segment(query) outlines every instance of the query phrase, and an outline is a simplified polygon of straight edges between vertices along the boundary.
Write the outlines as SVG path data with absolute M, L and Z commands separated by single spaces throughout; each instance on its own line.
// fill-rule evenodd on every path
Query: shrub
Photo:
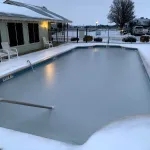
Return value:
M 97 37 L 93 39 L 95 40 L 93 41 L 98 42 L 102 42 L 103 39 L 101 37 Z
M 136 42 L 136 38 L 133 36 L 127 36 L 129 37 L 125 37 L 121 40 L 124 42 Z
M 87 35 L 88 36 L 85 35 L 83 39 L 83 41 L 92 41 L 93 40 L 93 36 Z
M 149 42 L 149 36 L 145 35 L 144 35 L 140 37 L 140 41 L 143 42 Z
M 78 40 L 79 42 L 79 38 L 75 37 L 73 37 L 72 36 L 71 41 L 77 41 Z

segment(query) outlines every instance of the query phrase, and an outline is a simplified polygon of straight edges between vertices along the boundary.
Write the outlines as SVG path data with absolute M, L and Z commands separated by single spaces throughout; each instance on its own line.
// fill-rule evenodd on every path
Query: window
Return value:
M 8 32 L 9 36 L 10 46 L 24 45 L 22 44 L 24 44 L 23 31 L 22 23 L 9 23 L 7 24 L 8 28 Z
M 29 39 L 29 42 L 32 43 L 39 42 L 39 27 L 38 23 L 28 23 Z

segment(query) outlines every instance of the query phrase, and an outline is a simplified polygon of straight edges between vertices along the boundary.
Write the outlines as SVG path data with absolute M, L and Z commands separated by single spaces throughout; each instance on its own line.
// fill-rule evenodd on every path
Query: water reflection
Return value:
M 97 48 L 93 48 L 93 52 L 99 52 L 99 49 Z
M 46 83 L 53 83 L 54 81 L 55 76 L 56 72 L 55 67 L 55 63 L 52 63 L 46 66 L 44 71 L 45 73 Z

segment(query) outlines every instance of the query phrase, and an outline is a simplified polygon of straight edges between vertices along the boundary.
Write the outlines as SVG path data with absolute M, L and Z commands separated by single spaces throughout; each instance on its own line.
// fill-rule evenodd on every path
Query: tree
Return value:
M 110 6 L 110 10 L 108 15 L 108 19 L 113 23 L 113 22 L 117 24 L 117 26 L 118 26 L 122 29 L 125 24 L 126 23 L 134 19 L 135 18 L 134 13 L 134 2 L 131 0 L 113 0 L 113 4 Z

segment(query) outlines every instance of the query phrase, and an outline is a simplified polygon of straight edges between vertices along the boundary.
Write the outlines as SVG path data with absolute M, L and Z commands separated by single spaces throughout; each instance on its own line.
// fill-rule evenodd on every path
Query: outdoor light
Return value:
M 98 25 L 98 21 L 96 21 L 96 25 Z
M 42 28 L 48 29 L 48 22 L 46 21 L 42 21 L 40 25 Z

